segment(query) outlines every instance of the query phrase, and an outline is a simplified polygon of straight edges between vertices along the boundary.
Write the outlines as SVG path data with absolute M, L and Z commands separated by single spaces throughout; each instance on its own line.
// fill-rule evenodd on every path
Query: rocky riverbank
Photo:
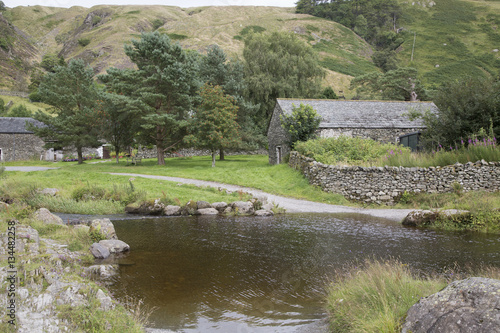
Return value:
M 116 330 L 121 328 L 125 332 L 143 332 L 140 315 L 135 317 L 123 305 L 113 299 L 102 282 L 118 272 L 118 265 L 94 265 L 94 259 L 87 249 L 74 250 L 75 244 L 67 241 L 72 238 L 84 238 L 89 235 L 92 226 L 78 225 L 65 225 L 61 219 L 43 208 L 34 213 L 31 222 L 36 228 L 26 224 L 20 224 L 17 219 L 9 219 L 7 232 L 0 234 L 0 256 L 5 264 L 0 269 L 1 292 L 0 297 L 3 306 L 0 312 L 2 316 L 0 331 L 7 332 L 46 333 L 69 332 L 94 330 L 105 331 L 112 327 Z M 104 232 L 98 232 L 102 237 L 108 231 L 103 227 L 108 221 L 101 220 L 93 225 Z M 40 236 L 41 234 L 51 236 L 51 238 Z M 56 240 L 65 237 L 66 241 Z

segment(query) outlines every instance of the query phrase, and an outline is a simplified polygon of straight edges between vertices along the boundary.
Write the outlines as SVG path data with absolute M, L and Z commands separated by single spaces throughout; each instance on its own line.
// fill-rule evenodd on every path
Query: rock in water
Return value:
M 120 240 L 102 240 L 98 243 L 108 249 L 110 253 L 120 253 L 125 252 L 130 250 L 130 246 L 124 242 Z
M 441 291 L 430 296 L 424 298 L 410 308 L 407 315 L 402 331 L 404 333 L 441 333 L 462 332 L 481 333 L 500 332 L 500 280 L 484 278 L 474 277 L 465 280 L 455 281 Z
M 105 218 L 103 219 L 96 219 L 92 221 L 90 228 L 90 232 L 97 231 L 98 231 L 108 239 L 117 239 L 117 236 L 115 231 L 114 226 L 110 220 L 111 219 Z
M 98 243 L 93 243 L 90 248 L 90 250 L 95 259 L 105 259 L 109 257 L 110 255 L 110 251 L 104 246 Z

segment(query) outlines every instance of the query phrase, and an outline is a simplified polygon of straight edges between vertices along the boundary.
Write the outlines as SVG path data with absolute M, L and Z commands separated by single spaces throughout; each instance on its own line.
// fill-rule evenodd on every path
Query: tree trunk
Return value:
M 156 130 L 156 139 L 157 155 L 158 165 L 165 165 L 164 153 L 163 140 L 163 134 L 162 127 L 157 125 Z
M 79 164 L 83 164 L 83 158 L 82 147 L 77 147 L 78 163 Z
M 223 149 L 220 149 L 219 154 L 219 160 L 225 160 L 225 156 L 224 151 Z
M 157 153 L 158 165 L 165 165 L 164 150 L 162 146 L 162 145 L 157 143 Z
M 216 150 L 214 150 L 216 149 L 212 150 L 212 167 L 215 167 L 216 155 Z
M 116 158 L 116 162 L 118 165 L 119 161 L 119 147 L 117 146 L 115 146 Z

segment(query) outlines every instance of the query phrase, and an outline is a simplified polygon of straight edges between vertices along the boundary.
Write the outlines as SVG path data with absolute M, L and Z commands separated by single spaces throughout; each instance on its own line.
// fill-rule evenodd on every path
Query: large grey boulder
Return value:
M 203 209 L 212 208 L 212 206 L 209 202 L 203 201 L 197 201 L 197 209 Z
M 437 293 L 422 299 L 409 310 L 404 324 L 402 330 L 403 333 L 433 333 L 462 332 L 479 333 L 500 332 L 500 280 L 484 278 L 474 277 L 465 280 L 455 281 L 441 291 Z
M 224 211 L 228 206 L 229 205 L 225 202 L 216 202 L 212 204 L 212 207 L 216 209 L 220 212 L 224 212 Z
M 59 192 L 60 191 L 56 188 L 45 188 L 39 191 L 39 193 L 43 195 L 52 196 L 56 196 Z
M 105 239 L 118 239 L 114 226 L 110 220 L 111 219 L 105 218 L 103 219 L 96 219 L 91 222 L 90 228 L 90 232 L 98 231 L 99 232 L 107 238 Z
M 106 247 L 101 244 L 97 243 L 93 243 L 90 248 L 90 250 L 95 259 L 105 259 L 109 257 L 110 255 L 110 251 Z
M 236 214 L 247 215 L 252 215 L 254 212 L 254 208 L 253 203 L 249 201 L 245 202 L 241 201 L 235 201 L 237 202 L 233 202 L 231 206 L 232 206 L 234 212 L 238 213 Z
M 274 214 L 273 212 L 268 210 L 262 209 L 261 210 L 257 210 L 254 214 L 256 216 L 266 217 L 269 216 L 273 216 Z
M 57 224 L 62 225 L 64 224 L 63 219 L 51 213 L 48 209 L 44 208 L 39 208 L 34 214 L 34 218 L 46 224 Z
M 455 221 L 459 221 L 466 220 L 470 218 L 470 212 L 462 210 L 456 210 L 453 209 L 449 210 L 434 211 L 428 210 L 416 210 L 409 213 L 402 222 L 403 225 L 420 227 L 425 226 L 432 225 L 437 219 L 442 218 L 450 219 Z
M 179 206 L 167 205 L 164 210 L 164 215 L 169 216 L 176 216 L 181 215 L 181 207 Z
M 198 209 L 197 211 L 197 215 L 218 215 L 219 213 L 219 211 L 217 209 L 213 208 L 204 208 L 202 209 Z
M 125 252 L 130 250 L 130 246 L 126 243 L 120 240 L 116 240 L 112 239 L 114 240 L 102 240 L 98 243 L 108 249 L 110 253 L 120 253 Z

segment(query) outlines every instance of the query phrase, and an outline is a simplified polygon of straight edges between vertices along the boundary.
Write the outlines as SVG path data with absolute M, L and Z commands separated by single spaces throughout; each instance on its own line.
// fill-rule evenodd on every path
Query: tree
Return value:
M 219 86 L 223 89 L 224 93 L 232 96 L 236 101 L 238 108 L 238 113 L 237 120 L 240 127 L 240 133 L 242 137 L 242 144 L 244 148 L 252 148 L 262 145 L 265 139 L 262 135 L 258 135 L 258 130 L 253 118 L 259 107 L 250 101 L 245 97 L 247 86 L 244 77 L 244 66 L 240 61 L 233 59 L 229 60 L 223 50 L 217 45 L 213 45 L 208 48 L 207 55 L 201 58 L 200 63 L 199 75 L 202 82 L 209 83 L 215 86 Z M 224 150 L 220 149 L 220 159 L 224 160 Z
M 153 33 L 143 33 L 140 40 L 132 40 L 132 45 L 125 45 L 125 53 L 137 66 L 136 76 L 137 88 L 132 97 L 137 98 L 143 113 L 141 124 L 145 134 L 156 146 L 159 166 L 165 164 L 164 153 L 168 150 L 181 143 L 186 131 L 187 124 L 187 113 L 192 109 L 193 99 L 199 86 L 197 78 L 197 53 L 184 51 L 178 43 L 173 44 L 168 36 L 153 31 Z
M 330 86 L 329 86 L 325 88 L 319 98 L 322 99 L 338 99 L 338 97 L 334 91 Z
M 6 7 L 3 1 L 0 1 L 0 12 L 2 12 L 6 10 Z
M 359 94 L 369 94 L 370 98 L 373 98 L 373 95 L 381 95 L 382 98 L 386 100 L 396 100 L 417 101 L 419 98 L 425 100 L 426 96 L 425 90 L 418 78 L 416 69 L 412 68 L 400 68 L 384 73 L 374 72 L 357 77 L 351 81 L 351 89 L 356 89 Z
M 101 106 L 104 114 L 104 118 L 102 132 L 103 137 L 113 146 L 116 153 L 116 162 L 119 163 L 119 153 L 132 145 L 135 137 L 140 128 L 140 109 L 131 97 L 136 87 L 135 77 L 135 71 L 130 69 L 123 69 L 109 68 L 106 75 L 100 75 L 99 80 L 105 83 L 107 92 L 103 96 L 103 101 Z
M 63 57 L 57 55 L 52 53 L 46 53 L 42 58 L 40 65 L 42 68 L 49 72 L 54 72 L 57 65 L 58 66 L 65 66 L 66 64 Z
M 32 115 L 33 115 L 31 111 L 27 109 L 25 105 L 22 104 L 15 107 L 14 107 L 9 111 L 7 116 L 10 117 L 32 117 Z
M 52 106 L 52 114 L 47 114 L 41 111 L 36 112 L 34 118 L 47 126 L 38 128 L 30 125 L 30 129 L 45 141 L 47 148 L 74 146 L 77 151 L 79 164 L 83 163 L 83 147 L 97 147 L 101 145 L 99 141 L 99 127 L 101 119 L 101 115 L 96 107 L 96 103 L 100 98 L 100 92 L 93 80 L 94 76 L 92 68 L 84 64 L 83 60 L 79 59 L 70 61 L 67 67 L 59 66 L 55 68 L 55 72 L 46 75 L 39 86 L 39 94 L 43 102 Z
M 317 57 L 310 46 L 300 40 L 294 34 L 279 32 L 275 32 L 268 34 L 252 34 L 246 39 L 243 54 L 246 64 L 246 71 L 245 75 L 251 100 L 256 104 L 260 104 L 260 109 L 256 117 L 262 129 L 267 125 L 277 98 L 310 98 L 319 94 L 321 80 L 324 76 L 324 70 L 319 66 Z
M 240 139 L 238 131 L 239 126 L 236 120 L 238 108 L 235 104 L 236 100 L 232 97 L 224 94 L 222 87 L 218 86 L 213 86 L 207 82 L 200 90 L 201 104 L 194 117 L 191 124 L 190 135 L 185 137 L 185 141 L 198 147 L 210 149 L 212 153 L 212 167 L 215 167 L 215 158 L 218 149 L 233 147 L 239 143 Z
M 305 105 L 301 103 L 299 107 L 293 106 L 291 115 L 282 114 L 280 118 L 281 125 L 290 136 L 290 145 L 292 149 L 297 141 L 306 141 L 314 137 L 321 121 L 321 117 L 317 113 L 310 105 Z
M 493 135 L 500 133 L 500 82 L 493 79 L 489 79 L 469 77 L 447 83 L 440 87 L 434 97 L 434 102 L 438 108 L 438 112 L 434 114 L 429 112 L 423 116 L 427 129 L 423 135 L 424 142 L 428 146 L 440 144 L 444 146 L 454 145 L 458 142 L 480 132 L 481 129 L 486 130 L 491 129 Z

